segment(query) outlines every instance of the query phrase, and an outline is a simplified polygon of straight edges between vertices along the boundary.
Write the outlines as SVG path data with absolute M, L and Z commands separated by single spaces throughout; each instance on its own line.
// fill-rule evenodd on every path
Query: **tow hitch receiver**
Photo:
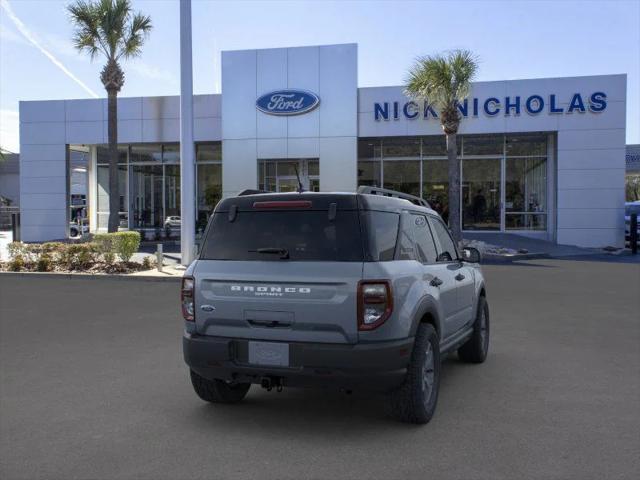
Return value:
M 282 379 L 281 377 L 272 377 L 266 376 L 261 378 L 261 382 L 260 383 L 262 388 L 267 389 L 265 390 L 270 391 L 275 387 L 277 392 L 281 392 L 283 388 Z

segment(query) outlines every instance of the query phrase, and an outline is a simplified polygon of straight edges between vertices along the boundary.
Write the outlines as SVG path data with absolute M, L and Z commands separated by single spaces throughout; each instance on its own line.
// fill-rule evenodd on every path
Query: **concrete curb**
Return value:
M 140 275 L 110 274 L 97 274 L 77 273 L 55 272 L 0 272 L 0 278 L 3 277 L 25 278 L 29 277 L 36 278 L 59 278 L 85 280 L 113 280 L 153 282 L 181 282 L 182 276 L 162 276 Z

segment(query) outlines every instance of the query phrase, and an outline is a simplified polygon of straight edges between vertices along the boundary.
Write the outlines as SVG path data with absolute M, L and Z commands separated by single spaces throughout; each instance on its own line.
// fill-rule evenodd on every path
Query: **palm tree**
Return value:
M 67 8 L 75 28 L 73 39 L 74 46 L 81 52 L 89 53 L 91 60 L 103 54 L 107 61 L 101 72 L 100 78 L 107 92 L 108 100 L 109 185 L 109 209 L 108 232 L 116 232 L 119 225 L 119 203 L 117 132 L 117 96 L 124 83 L 124 73 L 119 62 L 139 55 L 144 41 L 152 28 L 150 17 L 133 12 L 129 0 L 77 0 Z
M 460 214 L 460 164 L 457 158 L 457 146 L 456 139 L 461 119 L 458 109 L 458 104 L 468 96 L 471 82 L 474 78 L 478 69 L 478 62 L 475 56 L 468 50 L 455 50 L 442 54 L 418 58 L 409 71 L 406 82 L 405 93 L 411 97 L 425 101 L 434 107 L 439 113 L 442 128 L 446 137 L 449 185 L 448 193 L 449 201 L 449 223 L 454 239 L 458 242 L 462 241 Z

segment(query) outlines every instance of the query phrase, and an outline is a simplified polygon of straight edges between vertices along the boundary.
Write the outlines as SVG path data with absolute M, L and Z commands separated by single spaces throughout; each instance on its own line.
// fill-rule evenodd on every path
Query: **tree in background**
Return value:
M 141 53 L 142 46 L 152 28 L 151 17 L 133 12 L 129 0 L 77 0 L 67 7 L 75 28 L 73 39 L 74 46 L 81 52 L 89 53 L 91 60 L 103 54 L 107 61 L 101 72 L 100 78 L 107 92 L 108 102 L 109 183 L 109 209 L 108 232 L 118 231 L 119 221 L 119 204 L 120 196 L 118 180 L 117 96 L 125 81 L 124 73 L 119 62 L 137 56 Z
M 460 210 L 460 163 L 457 157 L 457 145 L 456 140 L 461 118 L 457 105 L 468 96 L 471 84 L 478 70 L 478 62 L 475 56 L 468 50 L 454 50 L 443 54 L 421 57 L 417 59 L 414 65 L 410 68 L 406 82 L 405 91 L 409 96 L 426 102 L 434 107 L 439 114 L 442 128 L 446 137 L 448 162 L 449 194 L 449 226 L 455 239 L 458 243 L 462 240 Z

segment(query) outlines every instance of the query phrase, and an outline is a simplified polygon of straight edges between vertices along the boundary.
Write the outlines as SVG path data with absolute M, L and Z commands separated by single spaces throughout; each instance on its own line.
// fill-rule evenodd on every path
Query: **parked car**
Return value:
M 630 241 L 630 218 L 632 213 L 638 214 L 638 222 L 637 229 L 639 242 L 640 240 L 640 201 L 636 201 L 632 202 L 625 202 L 625 241 Z
M 179 216 L 169 216 L 165 218 L 164 227 L 167 228 L 180 228 L 181 226 L 181 217 Z
M 401 421 L 426 424 L 434 414 L 440 384 L 441 358 L 456 350 L 461 361 L 483 363 L 489 346 L 489 310 L 478 250 L 469 247 L 459 251 L 442 219 L 424 201 L 408 195 L 364 186 L 356 193 L 279 193 L 242 195 L 220 201 L 209 221 L 199 257 L 188 267 L 182 285 L 182 311 L 185 322 L 183 349 L 194 390 L 201 399 L 215 403 L 235 403 L 243 399 L 253 383 L 270 390 L 301 386 L 328 386 L 346 390 L 363 389 L 387 392 L 393 414 Z

